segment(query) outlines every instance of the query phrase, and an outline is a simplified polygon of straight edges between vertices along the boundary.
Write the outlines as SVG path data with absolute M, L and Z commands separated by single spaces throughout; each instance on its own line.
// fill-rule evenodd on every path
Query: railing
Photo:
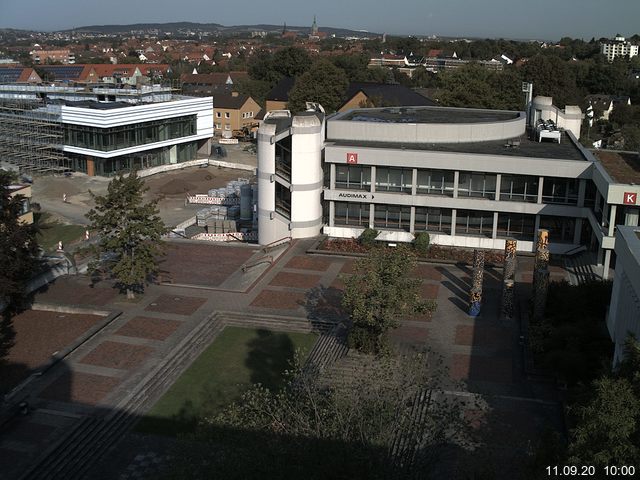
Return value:
M 248 269 L 252 268 L 261 264 L 267 263 L 272 264 L 274 260 L 272 256 L 270 255 L 266 255 L 268 256 L 261 257 L 253 262 L 242 265 L 241 269 L 243 273 L 247 271 Z
M 293 237 L 289 236 L 288 237 L 284 237 L 268 244 L 263 247 L 262 250 L 263 253 L 267 253 L 275 248 L 276 248 L 280 246 L 291 242 Z

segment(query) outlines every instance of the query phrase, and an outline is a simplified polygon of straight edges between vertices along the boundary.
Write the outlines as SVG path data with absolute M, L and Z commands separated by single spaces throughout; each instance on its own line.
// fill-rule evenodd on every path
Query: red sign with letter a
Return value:
M 356 153 L 347 153 L 347 164 L 357 164 L 358 162 L 358 154 Z
M 637 201 L 637 193 L 624 192 L 624 196 L 623 203 L 626 205 L 636 205 Z

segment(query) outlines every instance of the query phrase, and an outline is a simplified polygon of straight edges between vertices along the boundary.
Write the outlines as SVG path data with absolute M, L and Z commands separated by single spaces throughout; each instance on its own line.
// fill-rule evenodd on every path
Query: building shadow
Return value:
M 270 330 L 260 329 L 257 332 L 257 337 L 251 340 L 248 345 L 249 350 L 245 364 L 250 369 L 250 379 L 252 384 L 260 384 L 272 390 L 280 388 L 282 384 L 283 373 L 293 365 L 295 353 L 294 344 L 286 333 L 275 332 Z

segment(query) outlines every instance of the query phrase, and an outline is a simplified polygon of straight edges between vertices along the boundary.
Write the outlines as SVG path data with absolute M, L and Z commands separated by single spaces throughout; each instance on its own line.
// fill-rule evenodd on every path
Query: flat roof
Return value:
M 531 140 L 525 135 L 514 140 L 520 140 L 519 146 L 511 146 L 508 141 L 501 140 L 461 143 L 422 143 L 418 144 L 363 141 L 328 140 L 328 143 L 339 146 L 349 146 L 379 148 L 434 151 L 443 152 L 480 154 L 519 157 L 587 161 L 580 150 L 565 132 L 561 132 L 561 144 L 547 140 L 540 142 Z
M 616 183 L 629 184 L 640 184 L 640 155 L 636 152 L 623 152 L 599 150 L 592 150 L 593 154 L 601 163 L 607 172 Z
M 499 122 L 518 119 L 522 112 L 478 109 L 439 107 L 385 107 L 387 108 L 359 109 L 351 110 L 331 118 L 335 121 L 347 121 L 389 123 L 407 123 L 411 124 L 420 123 L 462 124 Z

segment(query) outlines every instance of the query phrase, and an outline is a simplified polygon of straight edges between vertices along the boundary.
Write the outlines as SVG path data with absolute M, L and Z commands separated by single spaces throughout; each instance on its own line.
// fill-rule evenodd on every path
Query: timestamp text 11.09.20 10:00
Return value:
M 636 472 L 636 467 L 632 465 L 614 466 L 606 466 L 597 468 L 594 466 L 585 466 L 565 465 L 563 466 L 547 466 L 546 470 L 549 477 L 554 477 L 591 476 L 595 478 L 596 474 L 603 475 L 607 477 L 634 477 Z

